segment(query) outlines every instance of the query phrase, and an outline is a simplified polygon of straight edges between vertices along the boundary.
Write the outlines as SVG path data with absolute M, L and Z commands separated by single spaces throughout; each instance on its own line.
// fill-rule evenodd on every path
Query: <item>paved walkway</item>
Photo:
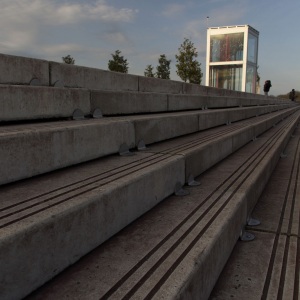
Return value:
M 299 287 L 300 257 L 300 228 L 299 224 L 300 189 L 300 128 L 297 128 L 285 151 L 286 156 L 280 160 L 268 184 L 254 210 L 253 216 L 261 221 L 260 225 L 256 227 L 249 227 L 248 231 L 256 236 L 255 240 L 248 242 L 239 241 L 236 246 L 211 295 L 210 300 L 243 299 L 251 300 L 264 299 L 273 299 L 296 300 L 300 299 Z

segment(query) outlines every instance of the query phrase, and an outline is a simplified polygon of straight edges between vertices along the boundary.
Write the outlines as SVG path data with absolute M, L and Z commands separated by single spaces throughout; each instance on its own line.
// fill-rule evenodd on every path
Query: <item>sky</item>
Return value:
M 143 75 L 148 64 L 156 68 L 160 55 L 165 54 L 168 60 L 171 60 L 171 80 L 181 80 L 176 74 L 176 53 L 186 37 L 193 43 L 199 53 L 197 59 L 200 63 L 203 74 L 202 84 L 205 84 L 206 69 L 206 41 L 207 27 L 229 26 L 236 25 L 249 25 L 259 31 L 258 70 L 262 82 L 268 79 L 272 81 L 272 87 L 269 94 L 275 96 L 288 93 L 293 88 L 300 91 L 300 37 L 299 30 L 300 0 L 188 0 L 184 1 L 166 0 L 0 0 L 0 53 L 43 59 L 53 61 L 62 62 L 62 57 L 70 54 L 75 60 L 76 65 L 91 67 L 107 70 L 109 61 L 116 50 L 120 50 L 122 55 L 128 62 L 128 74 Z

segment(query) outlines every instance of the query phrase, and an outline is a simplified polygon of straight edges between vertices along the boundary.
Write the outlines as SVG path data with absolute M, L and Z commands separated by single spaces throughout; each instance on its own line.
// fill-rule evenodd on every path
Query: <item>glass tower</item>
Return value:
M 207 31 L 207 47 L 206 70 L 206 85 L 214 87 L 247 92 L 252 93 L 256 93 L 257 62 L 258 44 L 258 40 L 259 32 L 250 26 L 248 25 L 243 25 L 239 26 L 211 27 Z

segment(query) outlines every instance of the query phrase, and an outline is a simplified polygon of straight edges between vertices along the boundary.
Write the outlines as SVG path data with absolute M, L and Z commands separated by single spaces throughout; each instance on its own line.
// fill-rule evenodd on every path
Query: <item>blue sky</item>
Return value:
M 194 0 L 181 1 L 169 0 L 32 0 L 1 0 L 0 19 L 0 53 L 38 58 L 61 62 L 61 57 L 70 54 L 75 60 L 76 65 L 88 66 L 107 70 L 108 61 L 116 50 L 120 50 L 122 55 L 128 60 L 130 74 L 143 75 L 146 66 L 150 64 L 155 68 L 161 54 L 165 54 L 167 58 L 171 60 L 171 79 L 180 80 L 176 74 L 176 61 L 175 56 L 185 37 L 190 39 L 194 44 L 199 54 L 198 58 L 204 77 L 201 83 L 205 83 L 206 33 L 207 26 L 250 25 L 260 32 L 259 40 L 258 69 L 262 81 L 268 79 L 272 80 L 271 96 L 286 93 L 293 88 L 300 91 L 300 62 L 299 55 L 300 43 L 299 32 L 300 0 L 294 0 Z

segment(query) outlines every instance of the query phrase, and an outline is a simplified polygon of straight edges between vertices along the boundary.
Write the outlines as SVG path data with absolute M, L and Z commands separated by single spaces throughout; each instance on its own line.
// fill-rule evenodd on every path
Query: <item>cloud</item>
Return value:
M 45 0 L 1 0 L 0 21 L 0 52 L 5 52 L 28 51 L 30 48 L 33 52 L 37 48 L 42 47 L 41 40 L 52 43 L 51 38 L 45 37 L 49 32 L 52 36 L 62 34 L 62 32 L 74 31 L 74 25 L 87 22 L 93 22 L 97 24 L 94 28 L 104 28 L 103 23 L 107 24 L 107 26 L 113 26 L 116 24 L 132 22 L 139 10 L 124 8 L 119 9 L 107 4 L 106 0 L 97 0 L 86 2 L 73 1 Z M 114 37 L 122 41 L 122 33 L 116 33 Z M 59 31 L 56 30 L 59 25 Z
M 0 14 L 1 18 L 1 22 L 25 22 L 37 20 L 45 24 L 55 26 L 57 25 L 78 23 L 86 20 L 93 21 L 118 22 L 131 22 L 139 11 L 126 8 L 118 9 L 107 4 L 105 0 L 98 0 L 91 3 L 86 3 L 82 4 L 78 3 L 57 1 L 57 2 L 49 0 L 2 0 Z
M 208 12 L 209 19 L 208 22 L 208 26 L 211 27 L 220 26 L 241 25 L 245 25 L 243 24 L 235 24 L 240 22 L 238 21 L 243 19 L 243 18 L 246 14 L 249 9 L 248 5 L 248 1 L 235 1 L 232 3 L 227 5 L 221 6 L 219 9 L 218 7 Z
M 162 13 L 163 16 L 168 17 L 172 17 L 180 15 L 186 8 L 186 6 L 185 5 L 175 4 L 169 4 L 171 5 L 167 5 L 165 9 Z
M 115 31 L 113 32 L 108 32 L 104 34 L 105 40 L 115 44 L 124 44 L 129 43 L 129 39 L 125 34 L 120 31 Z

